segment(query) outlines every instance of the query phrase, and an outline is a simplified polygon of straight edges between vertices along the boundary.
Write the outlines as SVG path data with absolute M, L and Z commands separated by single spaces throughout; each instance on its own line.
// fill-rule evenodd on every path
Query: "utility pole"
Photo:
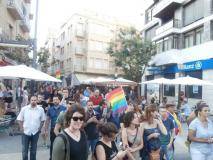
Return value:
M 36 0 L 36 4 L 35 15 L 35 22 L 34 26 L 35 24 L 34 32 L 33 47 L 33 60 L 32 67 L 36 69 L 37 67 L 37 62 L 36 64 L 37 58 L 37 32 L 38 16 L 39 0 Z M 31 82 L 31 94 L 32 96 L 35 92 L 35 82 L 33 79 Z
M 33 65 L 32 63 L 33 68 L 37 68 L 36 59 L 37 61 L 37 31 L 38 17 L 38 12 L 39 0 L 36 0 L 36 4 L 35 19 L 35 23 L 34 34 L 33 49 Z

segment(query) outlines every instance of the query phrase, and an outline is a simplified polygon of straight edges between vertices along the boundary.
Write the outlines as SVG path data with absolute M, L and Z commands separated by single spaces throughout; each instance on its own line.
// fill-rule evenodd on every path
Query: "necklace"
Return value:
M 71 135 L 72 135 L 77 139 L 81 138 L 80 137 L 79 133 L 78 131 L 75 135 L 73 132 L 70 128 L 70 126 L 68 129 Z

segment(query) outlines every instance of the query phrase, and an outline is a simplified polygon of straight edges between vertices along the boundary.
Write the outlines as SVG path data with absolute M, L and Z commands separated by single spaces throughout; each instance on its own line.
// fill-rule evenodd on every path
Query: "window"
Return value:
M 184 7 L 184 24 L 185 26 L 194 22 L 204 17 L 204 5 L 203 0 L 197 0 L 195 1 L 194 1 Z
M 83 23 L 78 23 L 76 29 L 76 35 L 79 36 L 83 36 L 84 34 L 84 30 L 83 26 L 84 28 Z
M 202 86 L 186 86 L 185 88 L 185 92 L 187 97 L 190 98 L 202 99 Z M 188 76 L 197 78 L 202 79 L 202 71 L 195 71 L 191 72 L 186 72 L 186 76 L 187 74 Z
M 196 45 L 197 45 L 201 44 L 203 41 L 203 28 L 199 28 L 201 29 L 198 29 L 194 32 L 196 32 L 195 35 L 196 39 L 195 37 Z
M 164 96 L 175 96 L 175 86 L 173 85 L 164 85 Z M 164 78 L 171 79 L 175 79 L 175 74 L 166 74 L 165 73 Z
M 184 35 L 184 44 L 185 48 L 187 48 L 193 46 L 194 44 L 193 32 L 191 32 Z
M 184 34 L 184 44 L 185 48 L 192 47 L 190 46 L 198 45 L 202 43 L 203 43 L 204 32 L 203 31 L 203 27 L 198 27 L 200 28 L 195 29 L 192 31 L 188 32 Z
M 90 57 L 92 58 L 89 58 L 89 68 L 93 68 L 94 66 L 94 58 Z
M 65 40 L 65 33 L 64 31 L 61 35 L 61 41 Z
M 107 37 L 112 34 L 110 30 L 110 28 L 106 27 L 106 26 L 94 23 L 91 23 L 89 26 L 89 30 L 91 31 L 88 31 L 92 34 L 103 35 L 103 36 L 107 36 Z
M 76 53 L 83 53 L 83 41 L 77 41 L 76 46 Z
M 155 37 L 156 33 L 156 29 L 158 25 L 155 26 L 145 31 L 145 39 L 149 41 L 150 41 Z
M 94 67 L 97 69 L 102 69 L 102 59 L 98 58 L 96 58 L 95 61 Z
M 210 26 L 210 28 L 211 40 L 213 40 L 213 21 L 211 21 Z
M 146 17 L 145 22 L 147 23 L 151 21 L 152 21 L 152 12 L 153 8 L 149 9 L 146 11 Z

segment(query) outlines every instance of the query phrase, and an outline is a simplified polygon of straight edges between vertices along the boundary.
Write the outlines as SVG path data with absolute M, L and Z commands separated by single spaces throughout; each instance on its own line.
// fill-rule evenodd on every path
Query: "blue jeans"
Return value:
M 89 149 L 91 146 L 91 150 L 93 154 L 95 149 L 96 143 L 97 143 L 99 139 L 96 139 L 92 140 L 87 140 Z
M 160 160 L 163 160 L 165 154 L 166 160 L 173 160 L 174 158 L 174 152 L 172 147 L 168 148 L 167 145 L 163 145 L 161 146 L 160 155 Z
M 38 142 L 39 134 L 41 132 L 37 132 L 35 135 L 31 135 L 31 136 L 23 134 L 22 137 L 22 159 L 24 160 L 28 160 L 28 156 L 29 144 L 30 146 L 30 160 L 36 160 L 37 143 Z

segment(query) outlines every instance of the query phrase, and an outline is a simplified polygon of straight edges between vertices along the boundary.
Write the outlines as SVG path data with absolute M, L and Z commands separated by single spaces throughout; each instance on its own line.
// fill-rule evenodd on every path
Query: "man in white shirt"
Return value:
M 40 131 L 43 125 L 46 118 L 45 115 L 43 107 L 37 106 L 37 98 L 36 96 L 32 96 L 30 100 L 30 104 L 22 108 L 17 118 L 17 119 L 19 122 L 20 127 L 23 132 L 22 139 L 22 159 L 24 160 L 28 160 L 28 154 L 29 144 L 31 145 L 30 150 L 30 160 L 36 160 L 37 143 L 38 141 Z

